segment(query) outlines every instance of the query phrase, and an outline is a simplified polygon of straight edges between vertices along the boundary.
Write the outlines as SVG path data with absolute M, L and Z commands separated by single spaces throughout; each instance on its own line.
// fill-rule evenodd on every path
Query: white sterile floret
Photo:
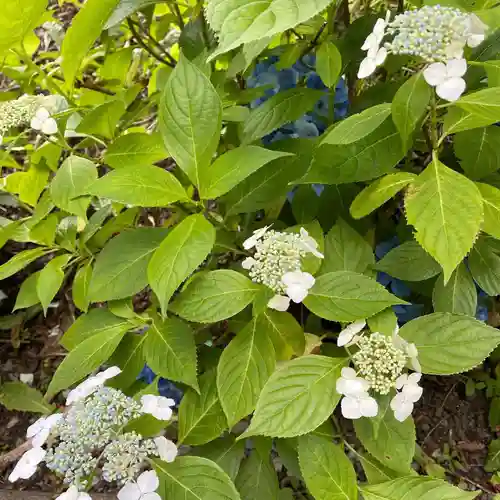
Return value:
M 414 343 L 410 343 L 406 341 L 406 340 L 399 336 L 399 327 L 397 324 L 392 335 L 392 339 L 393 343 L 396 347 L 404 352 L 410 360 L 410 364 L 413 370 L 417 372 L 421 372 L 421 367 L 420 363 L 418 359 L 418 350 Z
M 57 497 L 56 500 L 92 500 L 91 496 L 85 492 L 80 492 L 77 487 L 73 485 L 68 490 Z
M 410 416 L 413 410 L 415 402 L 419 400 L 423 393 L 423 388 L 417 385 L 421 378 L 421 374 L 416 372 L 409 375 L 405 374 L 398 377 L 396 384 L 396 388 L 401 390 L 391 401 L 390 405 L 396 419 L 401 422 Z
M 161 500 L 160 495 L 156 491 L 159 486 L 159 480 L 155 471 L 145 471 L 138 477 L 136 482 L 131 481 L 125 484 L 121 490 L 119 491 L 117 496 L 119 500 Z
M 429 85 L 436 88 L 436 92 L 438 96 L 448 101 L 456 101 L 462 94 L 465 90 L 466 86 L 466 82 L 462 77 L 467 72 L 467 64 L 465 59 L 451 59 L 445 64 L 440 62 L 431 64 L 424 70 L 423 74 L 426 81 Z
M 318 251 L 318 243 L 315 239 L 310 236 L 306 229 L 300 227 L 300 237 L 299 244 L 303 249 L 305 251 L 310 253 L 319 258 L 323 259 L 324 255 Z
M 45 444 L 53 428 L 59 422 L 64 418 L 63 414 L 59 413 L 38 419 L 35 423 L 28 427 L 27 432 L 27 438 L 32 439 L 32 443 L 34 447 L 40 447 Z
M 116 376 L 121 373 L 121 368 L 114 366 L 92 377 L 90 377 L 74 389 L 70 391 L 67 397 L 66 404 L 68 406 L 83 399 L 84 399 L 92 394 L 100 387 L 104 385 L 106 381 Z
M 369 391 L 370 386 L 369 382 L 362 378 L 357 376 L 356 372 L 353 368 L 349 367 L 344 367 L 341 371 L 341 376 L 336 382 L 336 389 L 339 394 L 346 395 L 353 395 L 358 394 Z
M 163 436 L 161 436 L 154 439 L 154 442 L 157 448 L 158 454 L 161 460 L 166 461 L 164 462 L 170 463 L 174 461 L 177 456 L 178 452 L 177 446 L 171 441 L 167 439 Z
M 275 295 L 275 296 L 271 298 L 267 305 L 269 309 L 270 308 L 279 311 L 283 312 L 287 311 L 288 308 L 290 304 L 290 298 L 286 296 L 280 295 Z
M 35 116 L 31 119 L 30 126 L 34 129 L 42 132 L 47 135 L 51 135 L 57 133 L 58 129 L 57 126 L 57 122 L 51 116 L 49 111 L 45 108 L 41 106 L 36 112 Z
M 38 466 L 45 458 L 47 452 L 40 447 L 36 447 L 25 452 L 12 471 L 8 478 L 9 482 L 15 482 L 20 479 L 28 479 L 35 474 Z
M 359 320 L 353 323 L 352 323 L 340 332 L 337 341 L 337 345 L 340 347 L 345 346 L 349 344 L 354 340 L 356 335 L 364 329 L 366 325 L 366 320 Z
M 248 270 L 252 269 L 253 266 L 257 264 L 257 262 L 254 258 L 250 257 L 247 257 L 247 258 L 243 260 L 242 265 L 243 269 Z
M 140 412 L 152 415 L 159 420 L 167 421 L 171 419 L 173 413 L 172 409 L 175 405 L 175 400 L 161 396 L 149 395 L 143 395 L 141 398 L 142 407 Z
M 383 47 L 374 46 L 369 48 L 367 55 L 361 62 L 358 71 L 357 76 L 361 79 L 366 78 L 375 72 L 376 68 L 384 63 L 384 62 L 387 57 L 388 53 L 387 49 Z
M 263 237 L 270 227 L 271 226 L 266 226 L 264 227 L 259 229 L 253 232 L 253 235 L 243 242 L 243 249 L 248 250 L 256 246 L 256 245 L 262 237 Z
M 378 411 L 378 404 L 376 400 L 367 393 L 370 388 L 369 382 L 362 378 L 357 376 L 356 371 L 349 367 L 344 367 L 341 372 L 341 376 L 336 383 L 336 391 L 340 394 L 344 395 L 341 402 L 341 408 L 342 414 L 345 418 L 356 419 L 363 417 L 372 417 L 377 415 Z
M 285 293 L 290 299 L 296 303 L 302 302 L 308 294 L 309 290 L 315 285 L 315 278 L 310 273 L 299 271 L 285 273 L 282 278 L 282 281 L 285 286 Z
M 468 20 L 469 21 L 467 35 L 467 45 L 472 48 L 476 47 L 484 41 L 486 32 L 489 27 L 484 23 L 474 14 L 470 14 Z

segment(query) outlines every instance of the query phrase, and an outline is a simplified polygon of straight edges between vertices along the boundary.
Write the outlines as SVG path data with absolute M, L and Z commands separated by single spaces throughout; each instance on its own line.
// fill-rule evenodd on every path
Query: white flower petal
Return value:
M 463 58 L 463 50 L 464 44 L 458 41 L 449 44 L 445 49 L 445 53 L 447 58 L 450 59 L 459 59 Z
M 379 44 L 379 42 L 376 35 L 374 33 L 370 33 L 366 39 L 365 40 L 360 50 L 367 51 L 374 48 L 375 46 L 378 50 Z
M 342 378 L 351 379 L 355 379 L 357 376 L 357 374 L 355 370 L 351 367 L 343 367 L 341 371 L 341 376 Z
M 374 73 L 377 67 L 377 66 L 374 59 L 367 57 L 361 61 L 358 71 L 357 76 L 360 80 L 366 78 Z
M 32 439 L 32 445 L 35 447 L 39 447 L 43 446 L 46 442 L 50 434 L 50 428 L 42 428 Z
M 120 374 L 122 370 L 118 367 L 117 366 L 113 366 L 98 374 L 97 377 L 102 380 L 105 381 L 115 377 Z
M 36 473 L 37 467 L 39 463 L 43 461 L 46 455 L 46 451 L 39 447 L 35 447 L 25 452 L 14 468 L 14 469 L 8 478 L 10 482 L 14 482 L 20 479 L 28 479 Z
M 30 127 L 35 130 L 41 130 L 43 125 L 43 121 L 39 120 L 36 116 L 32 118 L 30 122 Z
M 170 463 L 174 461 L 177 455 L 178 451 L 177 446 L 171 441 L 162 436 L 161 436 L 154 439 L 155 444 L 157 448 L 160 459 L 168 463 Z
M 345 396 L 341 402 L 341 410 L 342 414 L 345 418 L 352 419 L 358 419 L 362 417 L 362 415 L 358 399 L 349 396 Z
M 43 133 L 47 135 L 51 135 L 56 134 L 58 130 L 57 123 L 53 118 L 48 118 L 47 120 L 43 122 L 42 127 L 41 129 Z
M 35 117 L 41 122 L 43 122 L 50 118 L 50 114 L 48 110 L 46 108 L 42 107 L 40 107 L 36 112 Z
M 467 45 L 472 48 L 474 48 L 480 45 L 485 39 L 485 35 L 483 34 L 478 34 L 474 35 L 470 35 L 467 39 Z
M 72 485 L 68 490 L 57 497 L 56 500 L 80 500 L 80 495 L 78 490 L 76 486 Z
M 264 227 L 259 229 L 253 232 L 253 235 L 243 242 L 243 248 L 247 250 L 248 250 L 254 247 L 257 243 L 264 235 L 270 227 L 271 226 L 266 226 Z
M 408 380 L 409 378 L 407 374 L 401 374 L 396 380 L 395 385 L 396 389 L 402 389 L 405 385 L 409 383 Z
M 462 58 L 450 59 L 446 64 L 447 77 L 460 77 L 466 74 L 467 68 L 467 63 L 465 59 Z
M 450 102 L 458 100 L 466 88 L 466 83 L 464 79 L 460 77 L 455 77 L 447 79 L 444 83 L 439 84 L 436 88 L 436 92 L 438 96 Z
M 285 291 L 288 296 L 292 301 L 296 303 L 300 303 L 306 298 L 308 294 L 309 288 L 302 285 L 292 285 L 287 287 Z
M 43 429 L 45 425 L 46 417 L 42 417 L 28 427 L 26 435 L 27 438 L 30 438 L 34 436 L 38 433 Z
M 138 486 L 135 482 L 128 482 L 121 488 L 117 495 L 118 500 L 140 500 L 141 496 L 141 492 Z
M 269 309 L 270 308 L 279 311 L 283 312 L 287 311 L 288 308 L 290 304 L 290 298 L 285 296 L 277 295 L 276 295 L 272 298 L 271 298 L 267 305 Z
M 382 39 L 385 33 L 386 21 L 382 18 L 378 18 L 376 22 L 372 31 L 372 33 L 376 36 L 378 40 Z
M 378 51 L 375 58 L 375 62 L 376 66 L 379 66 L 383 64 L 387 57 L 388 53 L 386 48 L 383 47 L 378 50 Z
M 358 400 L 360 401 L 359 405 L 362 416 L 367 417 L 375 417 L 378 413 L 378 404 L 376 400 L 372 397 L 367 395 L 365 395 Z
M 411 357 L 410 360 L 410 364 L 413 370 L 414 370 L 417 372 L 421 372 L 422 370 L 421 366 L 417 357 Z
M 339 394 L 347 395 L 352 396 L 356 396 L 365 393 L 369 387 L 369 383 L 358 376 L 355 380 L 341 378 L 337 379 L 336 384 L 336 389 Z
M 146 495 L 142 495 L 141 500 L 162 500 L 161 496 L 157 493 L 155 492 L 151 492 L 149 493 L 144 494 Z
M 400 392 L 392 399 L 390 405 L 396 419 L 401 422 L 405 420 L 410 416 L 413 410 L 413 403 L 409 401 L 408 402 Z
M 353 340 L 354 336 L 360 332 L 365 328 L 366 324 L 366 320 L 359 320 L 352 323 L 342 330 L 339 334 L 337 342 L 338 346 L 342 347 L 342 346 L 346 345 Z
M 242 268 L 248 270 L 252 269 L 252 267 L 258 262 L 252 257 L 248 257 L 242 261 Z
M 149 493 L 156 491 L 159 486 L 159 479 L 156 472 L 153 470 L 142 472 L 137 479 L 137 484 L 142 494 Z
M 408 377 L 408 383 L 411 384 L 416 385 L 421 379 L 422 378 L 422 374 L 418 372 L 417 372 L 410 374 Z
M 429 85 L 434 87 L 444 82 L 447 76 L 447 72 L 445 64 L 439 62 L 437 63 L 433 63 L 428 66 L 423 72 L 424 79 Z

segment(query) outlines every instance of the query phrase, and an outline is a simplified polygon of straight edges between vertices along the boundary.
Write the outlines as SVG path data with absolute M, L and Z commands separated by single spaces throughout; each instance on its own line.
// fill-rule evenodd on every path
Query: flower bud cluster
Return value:
M 24 126 L 30 123 L 31 119 L 35 116 L 36 112 L 43 102 L 44 96 L 34 96 L 24 95 L 17 99 L 0 103 L 0 136 L 3 136 L 9 129 Z

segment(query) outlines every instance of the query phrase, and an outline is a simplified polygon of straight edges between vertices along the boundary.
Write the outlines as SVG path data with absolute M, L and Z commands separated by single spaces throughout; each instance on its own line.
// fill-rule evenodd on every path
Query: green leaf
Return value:
M 397 172 L 399 173 L 389 174 L 375 181 L 371 184 L 363 189 L 355 198 L 350 207 L 350 213 L 354 219 L 358 219 L 363 218 L 378 208 L 394 196 L 400 191 L 417 178 L 414 174 L 403 172 Z
M 487 61 L 482 64 L 487 74 L 488 82 L 488 86 L 491 87 L 500 86 L 500 61 L 496 60 L 491 61 Z
M 443 268 L 445 283 L 449 280 L 453 271 L 471 249 L 483 219 L 482 197 L 479 191 L 473 182 L 442 164 L 435 155 L 433 160 L 411 185 L 405 200 L 406 216 L 409 224 L 413 225 L 416 229 L 415 238 L 420 244 Z
M 428 477 L 419 477 L 409 476 L 395 479 L 391 481 L 373 485 L 363 486 L 360 488 L 365 500 L 420 500 L 425 498 L 425 500 L 471 500 L 479 495 L 480 492 L 466 492 L 456 487 L 445 481 Z
M 384 123 L 391 113 L 391 105 L 387 103 L 383 103 L 369 108 L 363 112 L 352 115 L 339 123 L 323 137 L 322 144 L 339 145 L 351 144 L 360 140 L 373 132 Z
M 367 319 L 368 326 L 372 332 L 378 332 L 391 337 L 397 324 L 397 317 L 392 308 L 390 307 L 371 317 Z
M 104 156 L 104 162 L 114 168 L 130 168 L 128 167 L 138 168 L 151 165 L 166 158 L 168 154 L 163 144 L 161 136 L 157 133 L 152 134 L 138 133 L 131 133 L 119 137 L 110 144 Z
M 242 3 L 237 0 L 208 0 L 206 8 L 206 16 L 209 24 L 216 33 L 219 40 L 219 48 L 210 56 L 213 58 L 241 45 L 266 37 L 270 37 L 294 27 L 318 14 L 329 5 L 331 0 L 318 0 L 314 2 L 307 0 L 250 0 Z
M 245 453 L 245 441 L 235 441 L 235 438 L 231 435 L 227 435 L 222 438 L 218 439 L 200 447 L 194 448 L 194 453 L 197 455 L 208 459 L 220 466 L 233 482 L 236 479 L 240 466 L 241 461 Z
M 32 274 L 25 279 L 22 284 L 20 288 L 17 296 L 15 305 L 13 309 L 13 312 L 19 309 L 24 309 L 40 303 L 37 293 L 36 288 L 37 281 L 41 271 L 37 272 Z
M 147 333 L 147 338 L 143 347 L 144 355 L 147 363 L 154 372 L 164 378 L 184 383 L 199 393 L 199 387 L 197 377 L 197 366 L 196 347 L 192 330 L 187 324 L 176 318 L 170 318 L 163 321 L 157 319 L 151 325 Z
M 268 150 L 258 146 L 241 146 L 226 153 L 218 157 L 213 164 L 207 169 L 201 172 L 200 179 L 200 196 L 204 199 L 212 199 L 217 198 L 226 193 L 250 175 L 268 163 L 279 158 L 292 155 L 290 153 Z
M 159 120 L 162 136 L 167 149 L 178 165 L 186 174 L 194 185 L 199 187 L 202 172 L 207 169 L 218 146 L 222 123 L 222 104 L 216 90 L 204 73 L 193 64 L 185 57 L 181 55 L 180 59 L 165 86 L 161 99 Z
M 250 427 L 240 438 L 255 435 L 261 435 L 286 438 L 303 435 L 313 431 L 328 419 L 339 401 L 340 396 L 335 389 L 336 380 L 340 377 L 340 372 L 346 363 L 345 359 L 327 357 L 316 355 L 306 355 L 285 363 L 281 368 L 273 373 L 262 390 Z
M 180 183 L 174 175 L 159 167 L 153 166 L 143 166 L 139 169 L 127 168 L 115 170 L 102 177 L 87 188 L 87 193 L 130 205 L 135 205 L 145 207 L 163 207 L 180 200 L 187 201 L 187 194 Z
M 391 294 L 373 279 L 361 274 L 349 271 L 338 271 L 325 274 L 317 278 L 315 284 L 304 301 L 304 305 L 315 314 L 325 319 L 333 321 L 351 322 L 360 319 L 368 318 L 392 305 L 407 303 Z
M 365 473 L 367 480 L 369 484 L 376 484 L 393 479 L 400 476 L 401 474 L 391 470 L 379 462 L 374 458 L 367 453 L 362 453 L 358 452 L 358 457 Z
M 178 442 L 189 445 L 199 445 L 207 443 L 220 436 L 228 427 L 227 420 L 218 397 L 216 379 L 216 370 L 211 370 L 201 375 L 199 386 L 200 394 L 191 389 L 186 392 L 179 407 Z
M 406 152 L 411 145 L 413 135 L 417 127 L 423 118 L 430 100 L 432 91 L 430 87 L 425 80 L 421 71 L 406 81 L 398 90 L 393 100 L 391 109 L 393 121 L 400 134 L 402 139 L 403 151 Z
M 303 329 L 292 315 L 286 312 L 280 312 L 267 308 L 257 317 L 257 328 L 265 331 L 272 341 L 276 355 L 277 360 L 281 361 L 290 359 L 293 355 L 300 356 L 304 353 L 306 343 Z
M 111 336 L 108 331 L 93 335 L 82 341 L 67 355 L 59 366 L 52 379 L 46 393 L 45 398 L 48 400 L 52 399 L 57 393 L 69 387 L 82 379 L 98 368 L 110 358 L 125 334 L 124 330 L 115 330 Z
M 263 437 L 252 440 L 256 447 L 251 451 L 249 456 L 242 462 L 235 484 L 240 494 L 242 500 L 261 500 L 265 498 L 267 500 L 278 500 L 279 485 L 277 476 L 273 465 L 270 458 L 271 444 L 273 443 L 264 441 Z
M 443 375 L 448 375 L 467 371 L 479 365 L 492 351 L 500 342 L 500 331 L 468 316 L 445 313 L 435 313 L 417 318 L 407 323 L 401 328 L 400 335 L 408 341 L 414 343 L 418 349 L 419 359 L 423 373 Z
M 251 302 L 258 291 L 258 287 L 247 278 L 238 272 L 230 270 L 219 270 L 198 274 L 181 293 L 168 309 L 189 321 L 201 323 L 211 323 L 232 317 L 242 310 Z
M 447 114 L 445 115 L 443 131 L 443 136 L 463 131 L 491 125 L 497 122 L 497 120 L 482 116 L 473 114 L 472 112 L 456 107 L 450 107 Z
M 39 413 L 47 415 L 52 413 L 54 411 L 55 407 L 44 400 L 43 395 L 35 389 L 21 382 L 7 382 L 1 385 L 0 386 L 0 404 L 9 410 Z
M 274 445 L 280 460 L 286 469 L 287 476 L 292 476 L 303 481 L 303 477 L 299 466 L 298 447 L 298 438 L 292 438 L 290 439 L 278 439 L 274 440 Z
M 259 321 L 255 317 L 229 344 L 223 352 L 220 359 L 217 370 L 217 383 L 219 398 L 230 427 L 253 411 L 263 387 L 274 370 L 276 361 L 273 345 L 266 330 L 259 328 Z
M 166 463 L 156 459 L 152 461 L 160 480 L 159 490 L 163 498 L 190 500 L 240 500 L 239 494 L 227 474 L 215 463 L 205 458 L 188 456 L 181 456 L 171 463 Z
M 119 24 L 129 16 L 135 12 L 151 4 L 155 3 L 155 0 L 120 0 L 116 8 L 108 19 L 104 28 L 107 29 L 111 28 Z
M 456 155 L 460 160 L 460 164 L 467 176 L 473 179 L 480 179 L 496 171 L 500 168 L 500 129 L 496 126 L 491 126 L 461 132 L 455 135 L 453 142 Z
M 325 257 L 320 272 L 322 274 L 339 271 L 353 271 L 359 273 L 364 273 L 371 266 L 375 264 L 375 260 L 372 248 L 363 237 L 348 225 L 343 219 L 339 218 L 335 226 L 330 230 L 325 239 Z
M 241 136 L 243 144 L 248 144 L 258 139 L 275 130 L 285 124 L 296 120 L 303 116 L 306 112 L 311 110 L 316 102 L 324 95 L 323 91 L 306 88 L 293 88 L 276 94 L 257 108 L 253 109 L 248 118 L 242 125 Z
M 100 34 L 106 22 L 118 4 L 119 0 L 88 0 L 82 7 L 73 20 L 64 38 L 61 50 L 63 59 L 61 65 L 67 86 L 71 88 L 82 63 L 85 57 Z
M 320 46 L 316 54 L 316 71 L 325 85 L 330 88 L 334 88 L 338 81 L 342 70 L 342 60 L 340 52 L 334 44 L 328 41 L 324 41 Z
M 153 228 L 141 227 L 122 232 L 107 243 L 96 259 L 89 287 L 88 296 L 91 302 L 101 302 L 129 297 L 139 292 L 147 286 L 147 268 L 153 253 L 158 248 L 165 237 L 167 230 L 162 228 Z
M 298 448 L 300 465 L 307 487 L 316 500 L 357 500 L 358 496 L 356 474 L 352 464 L 339 445 L 320 437 L 312 435 L 308 435 L 299 438 L 299 444 Z
M 497 242 L 493 239 L 489 237 L 480 237 L 474 246 L 469 256 L 468 263 L 470 271 L 475 280 L 478 284 L 488 295 L 493 296 L 500 294 L 500 249 Z
M 111 139 L 114 137 L 117 130 L 117 126 L 120 119 L 124 114 L 126 110 L 126 106 L 124 102 L 120 100 L 112 100 L 104 103 L 94 108 L 86 115 L 84 117 L 76 129 L 77 133 L 103 137 L 107 139 Z
M 45 315 L 50 304 L 62 285 L 64 278 L 64 273 L 63 268 L 67 265 L 71 258 L 71 254 L 65 254 L 53 258 L 41 271 L 36 282 L 36 290 L 44 311 Z
M 149 282 L 159 300 L 162 311 L 166 313 L 169 301 L 175 291 L 197 268 L 205 259 L 212 249 L 215 242 L 216 232 L 214 228 L 201 213 L 188 217 L 175 227 L 163 241 L 150 260 L 147 270 Z
M 51 199 L 57 207 L 65 211 L 78 216 L 86 220 L 86 213 L 90 200 L 88 196 L 83 197 L 82 195 L 88 194 L 88 188 L 96 180 L 98 176 L 96 167 L 94 163 L 84 158 L 76 156 L 71 156 L 66 159 L 58 170 L 50 186 L 50 191 Z
M 500 87 L 493 87 L 491 88 L 485 89 L 465 95 L 455 102 L 455 105 L 477 117 L 482 120 L 487 120 L 493 123 L 500 120 Z
M 500 439 L 495 439 L 488 445 L 488 456 L 487 461 L 485 465 L 485 470 L 488 472 L 495 472 L 500 469 Z M 0 398 L 1 400 L 1 395 Z
M 59 342 L 66 349 L 70 351 L 74 349 L 83 341 L 95 335 L 106 337 L 113 337 L 127 331 L 133 327 L 131 323 L 124 319 L 113 315 L 108 309 L 102 308 L 91 309 L 87 314 L 79 316 L 78 318 L 65 333 Z
M 355 421 L 354 424 L 356 435 L 366 450 L 374 457 L 389 468 L 398 472 L 410 474 L 411 464 L 415 451 L 415 426 L 412 418 L 407 418 L 404 422 L 400 422 L 395 419 L 392 410 L 388 409 L 380 421 L 377 435 L 375 435 L 373 423 L 369 418 L 362 418 Z
M 2 16 L 0 20 L 0 54 L 3 54 L 6 50 L 19 43 L 41 22 L 41 17 L 47 7 L 47 0 L 8 0 L 2 4 Z
M 22 269 L 35 260 L 51 251 L 44 248 L 35 248 L 33 249 L 25 250 L 16 254 L 9 260 L 0 266 L 0 281 L 1 281 L 13 275 Z
M 298 224 L 303 224 L 312 222 L 317 217 L 320 205 L 320 198 L 311 185 L 299 185 L 294 192 L 291 204 L 293 216 Z
M 435 284 L 432 297 L 434 310 L 436 312 L 446 312 L 458 314 L 464 314 L 475 317 L 477 305 L 477 294 L 476 287 L 470 273 L 464 263 L 461 263 L 455 270 L 446 286 L 442 277 L 438 277 Z
M 404 155 L 400 136 L 391 119 L 387 119 L 372 132 L 352 144 L 340 145 L 333 145 L 323 141 L 316 151 L 309 170 L 299 183 L 314 183 L 339 184 L 370 180 L 392 171 Z M 337 129 L 333 128 L 332 134 Z
M 72 293 L 73 302 L 77 308 L 84 312 L 87 312 L 90 301 L 88 295 L 89 286 L 92 274 L 92 260 L 90 260 L 78 269 L 73 280 Z
M 441 266 L 415 241 L 408 241 L 391 250 L 373 267 L 379 271 L 382 271 L 396 278 L 407 281 L 423 281 L 433 277 L 441 272 Z
M 147 338 L 147 334 L 128 333 L 121 342 L 110 360 L 110 364 L 121 367 L 122 372 L 110 381 L 110 386 L 121 389 L 127 389 L 134 383 L 144 367 L 145 363 L 145 358 L 143 352 L 143 347 Z
M 500 240 L 500 191 L 498 188 L 482 183 L 476 183 L 477 186 L 483 198 L 484 219 L 483 222 L 482 230 Z

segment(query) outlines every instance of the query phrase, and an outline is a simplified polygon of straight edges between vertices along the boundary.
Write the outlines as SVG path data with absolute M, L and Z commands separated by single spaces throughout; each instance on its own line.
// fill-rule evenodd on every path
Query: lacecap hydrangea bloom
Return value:
M 378 413 L 378 402 L 374 396 L 395 393 L 391 400 L 390 406 L 397 420 L 403 421 L 411 415 L 414 404 L 422 395 L 423 390 L 418 384 L 421 377 L 421 369 L 418 360 L 418 352 L 415 345 L 407 342 L 399 336 L 397 326 L 391 338 L 376 332 L 369 334 L 365 331 L 366 323 L 363 319 L 347 326 L 338 336 L 338 346 L 355 346 L 358 350 L 350 356 L 354 366 L 342 368 L 341 377 L 337 380 L 336 387 L 337 392 L 343 396 L 341 403 L 341 410 L 344 418 L 355 419 L 363 417 L 375 417 Z M 405 368 L 408 364 L 416 372 L 409 374 L 405 372 Z
M 362 47 L 366 54 L 359 67 L 358 78 L 365 78 L 373 74 L 378 66 L 382 65 L 389 54 L 398 54 L 412 56 L 420 59 L 427 65 L 424 70 L 424 78 L 429 85 L 436 88 L 438 96 L 449 101 L 456 101 L 465 90 L 465 81 L 462 77 L 466 74 L 467 65 L 463 56 L 465 46 L 476 47 L 484 40 L 488 27 L 474 14 L 467 13 L 455 8 L 437 5 L 424 7 L 396 15 L 391 23 L 389 11 L 384 19 L 378 18 L 372 31 L 366 39 Z M 383 40 L 387 37 L 392 37 L 392 40 Z
M 253 256 L 245 259 L 242 263 L 242 267 L 249 271 L 249 275 L 253 282 L 263 284 L 271 289 L 276 295 L 268 302 L 268 307 L 281 311 L 287 311 L 291 300 L 297 303 L 302 302 L 308 294 L 309 289 L 315 285 L 315 278 L 309 273 L 302 271 L 302 259 L 309 253 L 319 258 L 323 258 L 323 254 L 318 251 L 318 244 L 308 233 L 304 228 L 300 228 L 300 234 L 288 233 L 271 230 L 267 226 L 255 231 L 252 236 L 243 242 L 243 247 L 247 250 L 255 249 Z
M 154 471 L 143 472 L 150 458 L 157 457 L 168 462 L 175 460 L 177 453 L 176 445 L 164 437 L 144 438 L 136 432 L 124 430 L 129 423 L 145 414 L 149 414 L 160 420 L 168 421 L 172 416 L 171 407 L 175 405 L 174 400 L 150 394 L 144 395 L 137 401 L 118 390 L 104 386 L 105 382 L 120 373 L 120 368 L 112 367 L 86 380 L 68 394 L 66 412 L 41 418 L 28 428 L 27 436 L 34 447 L 22 456 L 9 477 L 10 482 L 31 477 L 42 462 L 68 485 L 69 489 L 59 496 L 57 500 L 87 500 L 91 497 L 85 492 L 91 485 L 88 479 L 100 475 L 100 479 L 122 485 L 119 496 L 120 500 L 158 499 L 153 493 L 158 486 L 158 480 Z

